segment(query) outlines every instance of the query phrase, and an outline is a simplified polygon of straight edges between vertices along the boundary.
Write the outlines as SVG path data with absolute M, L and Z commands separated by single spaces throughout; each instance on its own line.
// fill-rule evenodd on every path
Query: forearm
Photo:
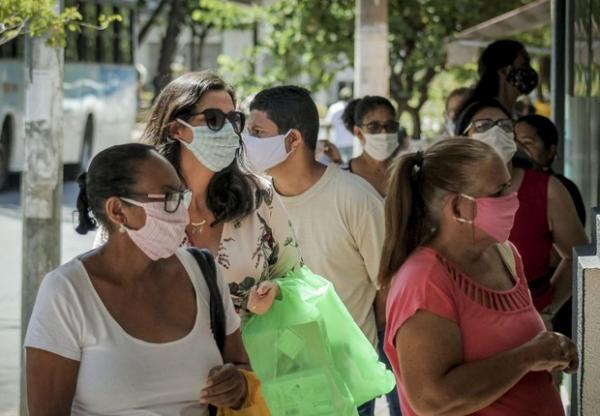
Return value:
M 570 258 L 563 258 L 557 267 L 551 279 L 551 283 L 554 289 L 554 294 L 551 307 L 552 311 L 555 313 L 563 306 L 572 295 L 572 259 Z
M 529 371 L 529 358 L 525 347 L 520 347 L 483 360 L 462 364 L 449 371 L 439 382 L 435 383 L 435 391 L 430 392 L 430 401 L 425 407 L 423 414 L 433 414 L 443 416 L 449 416 L 470 414 L 488 406 L 508 391 Z
M 373 305 L 375 315 L 376 323 L 378 331 L 385 328 L 386 320 L 386 302 L 389 289 L 384 289 L 382 288 L 376 292 L 376 296 Z

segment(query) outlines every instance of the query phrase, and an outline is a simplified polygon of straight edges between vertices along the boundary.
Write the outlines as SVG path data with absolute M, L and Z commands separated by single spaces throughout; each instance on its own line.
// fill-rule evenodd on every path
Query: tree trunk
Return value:
M 413 124 L 412 138 L 416 140 L 421 139 L 421 119 L 420 115 L 419 110 L 409 106 L 407 106 L 405 110 L 410 116 L 412 120 Z
M 206 43 L 206 39 L 210 28 L 207 26 L 201 26 L 199 32 L 197 27 L 191 25 L 192 35 L 192 40 L 190 46 L 191 47 L 190 54 L 190 68 L 192 71 L 201 70 L 203 61 L 202 60 L 204 47 Z
M 205 27 L 202 31 L 199 36 L 199 42 L 197 46 L 196 55 L 197 60 L 196 61 L 196 68 L 200 70 L 202 69 L 203 61 L 203 54 L 204 48 L 206 44 L 206 40 L 209 30 L 210 29 Z
M 171 81 L 172 77 L 171 65 L 173 61 L 177 48 L 178 39 L 181 32 L 186 12 L 185 5 L 183 0 L 172 0 L 168 18 L 168 23 L 165 35 L 162 40 L 157 73 L 153 80 L 153 84 L 155 88 L 155 97 L 159 94 L 162 89 Z
M 141 29 L 138 35 L 138 44 L 142 44 L 150 30 L 154 25 L 158 17 L 162 12 L 164 8 L 168 2 L 168 0 L 162 0 L 157 7 L 152 13 L 148 20 L 144 24 Z

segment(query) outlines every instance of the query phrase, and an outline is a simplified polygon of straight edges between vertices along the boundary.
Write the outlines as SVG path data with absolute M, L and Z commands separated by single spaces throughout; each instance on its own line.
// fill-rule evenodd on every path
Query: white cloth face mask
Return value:
M 240 147 L 240 140 L 231 123 L 227 121 L 220 130 L 214 131 L 205 126 L 193 126 L 183 120 L 177 119 L 178 122 L 192 130 L 193 134 L 192 142 L 188 143 L 181 141 L 206 168 L 216 173 L 228 167 L 234 160 Z
M 505 131 L 497 125 L 484 132 L 480 133 L 473 133 L 472 138 L 484 142 L 494 148 L 496 151 L 502 158 L 507 165 L 512 159 L 517 150 L 517 146 L 514 137 L 514 133 Z
M 366 143 L 365 142 L 364 150 L 374 159 L 378 161 L 383 161 L 388 159 L 398 147 L 398 133 L 380 133 L 378 134 L 364 134 Z
M 264 173 L 286 160 L 289 154 L 286 150 L 285 139 L 291 130 L 284 134 L 270 137 L 262 138 L 246 134 L 242 138 L 249 161 L 257 173 Z

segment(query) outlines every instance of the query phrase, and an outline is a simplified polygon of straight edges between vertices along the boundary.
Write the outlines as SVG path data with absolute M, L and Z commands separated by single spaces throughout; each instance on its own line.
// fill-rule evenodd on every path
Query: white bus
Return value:
M 85 27 L 80 33 L 69 33 L 65 55 L 64 82 L 64 127 L 63 160 L 64 164 L 78 169 L 85 168 L 94 154 L 111 145 L 128 141 L 134 127 L 137 104 L 137 76 L 134 65 L 135 37 L 135 12 L 136 0 L 67 0 L 64 5 L 77 7 L 83 16 L 85 22 L 97 22 L 98 16 L 118 14 L 123 17 L 123 22 L 114 22 L 107 30 L 101 31 Z M 20 36 L 0 47 L 0 188 L 4 185 L 9 174 L 22 171 L 24 164 L 24 111 L 25 89 L 24 38 Z

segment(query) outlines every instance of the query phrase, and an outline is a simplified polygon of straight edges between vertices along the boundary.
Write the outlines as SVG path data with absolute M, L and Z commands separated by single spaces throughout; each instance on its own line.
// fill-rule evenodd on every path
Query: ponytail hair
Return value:
M 389 286 L 393 276 L 414 250 L 434 237 L 439 226 L 440 214 L 444 197 L 449 194 L 470 193 L 476 184 L 476 172 L 479 167 L 484 166 L 496 156 L 491 147 L 481 141 L 455 137 L 439 141 L 424 152 L 409 153 L 397 158 L 391 166 L 390 181 L 385 204 L 385 218 L 386 230 L 379 272 L 379 281 L 382 288 Z
M 86 184 L 87 173 L 83 172 L 78 176 L 77 181 L 79 188 L 79 194 L 77 198 L 76 206 L 78 214 L 78 224 L 76 227 L 76 232 L 83 235 L 90 231 L 97 229 L 97 223 L 91 214 L 91 209 L 87 194 L 87 182 Z
M 105 211 L 105 201 L 109 198 L 115 196 L 125 197 L 131 194 L 139 180 L 139 171 L 140 163 L 146 160 L 153 154 L 157 154 L 154 147 L 138 143 L 128 143 L 109 147 L 97 154 L 92 160 L 87 171 L 80 174 L 77 180 L 80 189 L 76 204 L 78 215 L 78 224 L 75 229 L 80 235 L 96 229 L 98 225 L 103 225 L 110 233 L 112 228 Z
M 414 249 L 423 242 L 427 235 L 427 227 L 426 210 L 421 191 L 423 176 L 423 168 L 424 156 L 422 151 L 410 153 L 395 159 L 391 167 L 391 176 L 385 206 L 385 226 L 386 232 L 380 266 L 379 279 L 382 287 L 387 287 L 391 278 Z

